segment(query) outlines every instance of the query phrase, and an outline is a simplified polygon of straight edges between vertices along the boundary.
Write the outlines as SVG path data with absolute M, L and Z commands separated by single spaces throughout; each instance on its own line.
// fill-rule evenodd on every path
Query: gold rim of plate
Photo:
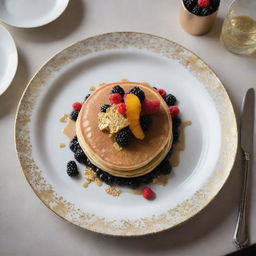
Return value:
M 214 72 L 195 54 L 182 46 L 167 39 L 152 35 L 143 33 L 131 32 L 114 32 L 112 33 L 102 34 L 87 38 L 77 42 L 62 50 L 48 60 L 36 73 L 29 82 L 24 91 L 18 106 L 15 122 L 15 135 L 16 151 L 24 174 L 32 189 L 45 205 L 63 219 L 80 227 L 88 230 L 103 234 L 118 236 L 137 236 L 155 233 L 171 228 L 189 219 L 203 209 L 209 202 L 213 200 L 226 181 L 230 173 L 234 163 L 237 149 L 237 144 L 238 136 L 235 116 L 232 104 L 224 87 Z M 54 190 L 54 187 L 45 180 L 32 155 L 32 146 L 29 125 L 31 121 L 31 115 L 37 100 L 47 83 L 48 79 L 62 67 L 70 63 L 79 57 L 102 51 L 114 49 L 125 49 L 129 47 L 134 47 L 138 49 L 145 49 L 171 59 L 175 59 L 187 69 L 200 81 L 211 96 L 216 106 L 219 113 L 222 133 L 222 143 L 221 150 L 216 169 L 203 187 L 195 193 L 188 199 L 162 214 L 153 216 L 149 218 L 143 218 L 131 221 L 127 220 L 110 221 L 92 214 L 83 211 L 57 194 Z

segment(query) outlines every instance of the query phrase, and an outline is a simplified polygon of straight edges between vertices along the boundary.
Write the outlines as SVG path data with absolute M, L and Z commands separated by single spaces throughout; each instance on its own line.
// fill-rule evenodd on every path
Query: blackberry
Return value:
M 181 123 L 181 119 L 177 116 L 173 116 L 175 117 L 172 117 L 173 129 L 178 128 L 179 127 Z
M 194 14 L 198 16 L 200 16 L 201 12 L 201 8 L 199 6 L 195 5 L 190 11 Z
M 90 96 L 90 94 L 87 94 L 85 98 L 84 99 L 84 103 Z
M 159 167 L 161 174 L 162 174 L 166 175 L 170 173 L 172 169 L 172 167 L 168 159 L 166 158 L 160 163 Z
M 81 150 L 82 150 L 78 142 L 77 136 L 73 136 L 75 137 L 70 141 L 69 146 L 70 150 L 75 153 L 76 151 Z
M 137 96 L 140 100 L 140 102 L 143 102 L 145 98 L 145 95 L 143 91 L 138 87 L 134 87 L 128 92 L 131 93 Z
M 140 115 L 140 125 L 143 131 L 147 131 L 151 125 L 152 124 L 152 120 L 150 116 L 146 115 L 142 115 L 141 117 Z
M 106 110 L 112 105 L 108 104 L 104 104 L 103 106 L 102 104 L 100 111 L 102 112 L 106 112 Z
M 72 177 L 75 176 L 77 176 L 79 174 L 76 162 L 74 161 L 69 161 L 67 164 L 67 174 Z
M 196 1 L 194 0 L 183 0 L 184 5 L 190 12 L 195 5 L 196 5 Z
M 178 131 L 175 130 L 173 133 L 173 143 L 176 144 L 177 143 L 179 138 L 179 134 Z
M 118 93 L 119 94 L 123 97 L 125 93 L 124 89 L 119 85 L 116 85 L 116 87 L 115 85 L 111 91 L 111 94 Z
M 168 94 L 165 98 L 165 102 L 166 102 L 168 106 L 172 106 L 176 104 L 176 100 L 177 101 L 175 96 L 171 94 Z
M 74 155 L 74 157 L 78 162 L 82 164 L 86 164 L 87 162 L 87 157 L 83 151 L 84 150 L 77 150 Z
M 127 127 L 123 129 L 117 133 L 116 138 L 116 142 L 117 142 L 119 146 L 124 147 L 128 146 L 131 142 L 134 136 L 133 135 L 133 134 L 129 128 L 130 127 Z
M 201 12 L 201 16 L 207 16 L 211 14 L 215 11 L 213 7 L 211 6 L 206 7 L 202 8 Z
M 155 88 L 154 86 L 153 89 L 157 90 L 156 86 Z
M 89 159 L 88 157 L 86 160 L 85 166 L 86 165 L 88 167 L 92 168 L 94 170 L 95 168 L 95 171 L 97 167 L 93 165 Z M 99 168 L 98 167 L 98 169 L 99 169 Z
M 79 111 L 73 110 L 70 114 L 70 119 L 74 121 L 76 121 L 79 113 Z

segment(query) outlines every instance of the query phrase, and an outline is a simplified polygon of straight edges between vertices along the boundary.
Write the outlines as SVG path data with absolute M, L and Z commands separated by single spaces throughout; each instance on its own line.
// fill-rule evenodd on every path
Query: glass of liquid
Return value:
M 226 48 L 231 52 L 237 54 L 248 55 L 253 53 L 256 49 L 256 0 L 235 0 L 231 5 L 229 9 L 228 13 L 224 21 L 221 34 L 221 40 Z

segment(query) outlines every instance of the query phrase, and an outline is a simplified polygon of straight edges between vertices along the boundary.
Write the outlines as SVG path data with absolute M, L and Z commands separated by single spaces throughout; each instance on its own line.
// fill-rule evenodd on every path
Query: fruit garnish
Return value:
M 146 114 L 150 115 L 155 113 L 159 111 L 160 107 L 160 102 L 157 100 L 147 100 L 146 98 L 142 104 L 142 110 L 144 114 Z
M 169 94 L 165 97 L 165 101 L 169 107 L 170 106 L 171 106 L 176 104 L 176 100 L 177 101 L 175 96 L 171 94 Z
M 125 147 L 129 145 L 134 137 L 134 136 L 130 129 L 128 128 L 130 127 L 127 127 L 123 129 L 116 134 L 116 140 L 117 144 L 121 147 Z
M 179 108 L 176 106 L 170 106 L 169 109 L 170 115 L 173 117 L 178 115 L 179 113 Z
M 134 94 L 135 95 L 139 98 L 140 102 L 143 102 L 145 98 L 145 94 L 143 90 L 142 91 L 139 87 L 135 86 L 137 87 L 133 87 L 129 92 L 130 94 Z
M 129 124 L 130 129 L 136 138 L 141 139 L 141 140 L 144 139 L 145 135 L 140 125 L 140 120 L 141 106 L 140 99 L 134 94 L 129 94 L 126 96 L 125 103 L 127 111 L 127 117 Z
M 148 187 L 144 187 L 142 190 L 142 194 L 145 199 L 152 199 L 154 196 L 154 191 L 152 189 Z
M 108 104 L 104 104 L 103 106 L 102 104 L 100 111 L 105 113 L 107 109 L 112 105 Z
M 167 94 L 165 90 L 163 89 L 157 89 L 157 90 L 162 97 L 165 98 Z
M 125 115 L 127 110 L 126 111 L 126 107 L 125 103 L 120 103 L 116 105 L 116 107 L 119 113 L 123 115 Z
M 204 7 L 208 7 L 210 4 L 210 0 L 198 0 L 197 3 L 198 6 L 203 8 Z
M 74 110 L 79 111 L 81 109 L 82 105 L 80 102 L 76 102 L 72 104 L 73 111 Z
M 125 93 L 123 89 L 120 85 L 116 85 L 116 87 L 115 85 L 111 91 L 111 94 L 113 94 L 117 93 L 121 95 L 123 97 Z
M 109 100 L 111 104 L 118 104 L 122 102 L 122 95 L 118 93 L 113 93 L 115 94 L 111 94 L 109 97 Z

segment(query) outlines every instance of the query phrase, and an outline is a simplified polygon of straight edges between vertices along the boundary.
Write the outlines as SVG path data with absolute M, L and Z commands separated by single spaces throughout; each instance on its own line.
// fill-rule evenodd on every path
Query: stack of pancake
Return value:
M 96 90 L 92 94 L 83 105 L 80 111 L 76 124 L 76 132 L 79 143 L 86 155 L 93 164 L 104 171 L 114 176 L 127 178 L 140 176 L 151 172 L 165 157 L 171 148 L 172 142 L 172 122 L 167 105 L 158 92 L 147 84 L 127 81 L 124 81 L 107 84 L 103 84 Z M 134 139 L 130 145 L 119 151 L 113 146 L 113 138 L 109 137 L 109 133 L 101 131 L 98 126 L 98 114 L 102 105 L 109 103 L 109 96 L 112 89 L 115 85 L 119 85 L 127 92 L 132 88 L 136 86 L 143 90 L 147 100 L 160 100 L 160 110 L 156 113 L 152 115 L 152 124 L 149 129 L 145 134 L 144 140 Z

